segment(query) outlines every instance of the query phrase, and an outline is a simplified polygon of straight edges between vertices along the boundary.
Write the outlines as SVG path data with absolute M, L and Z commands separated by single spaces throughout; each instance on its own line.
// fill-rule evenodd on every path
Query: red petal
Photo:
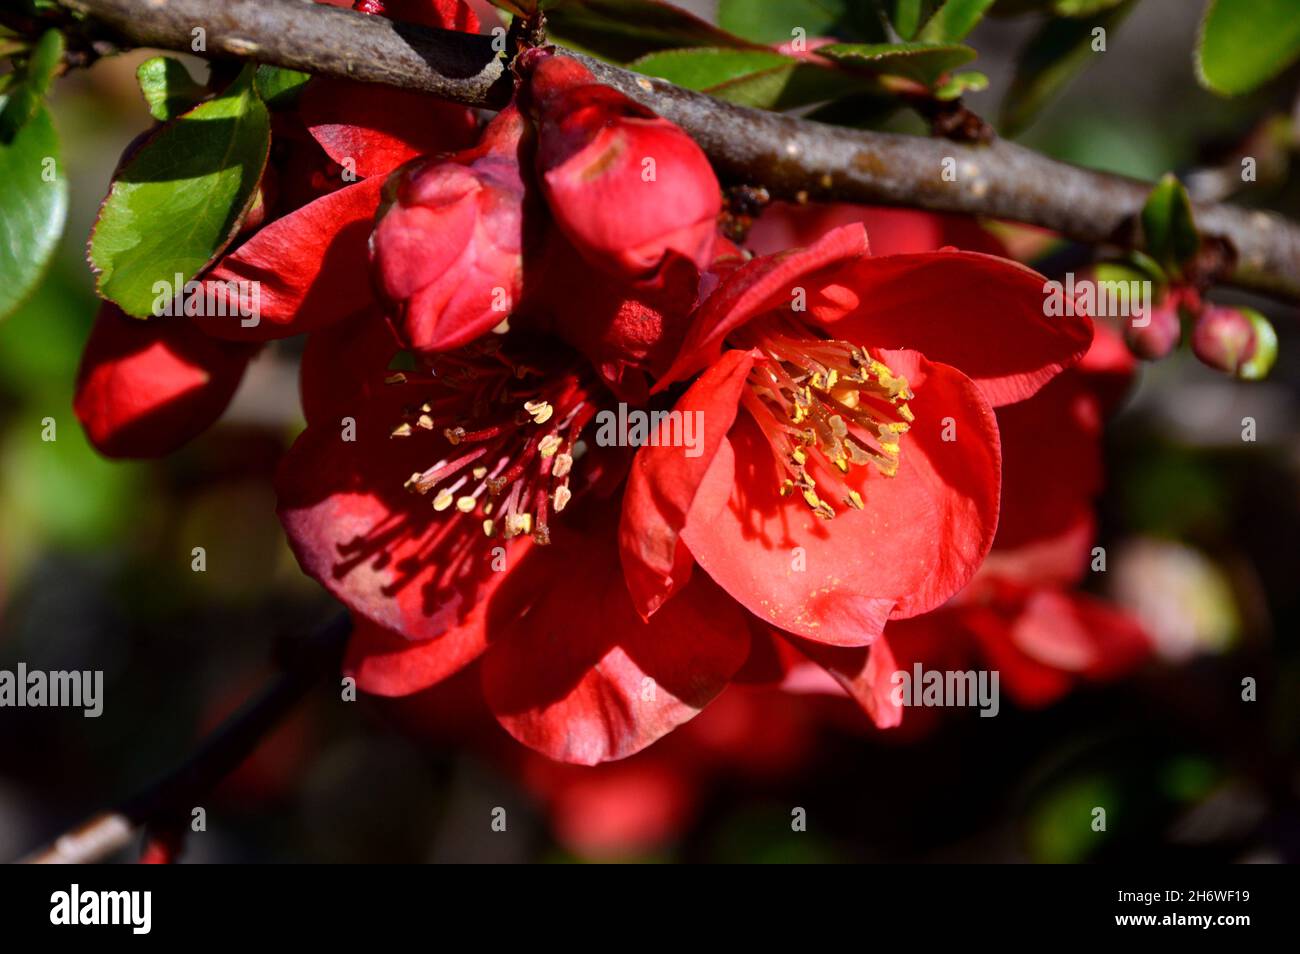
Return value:
M 765 208 L 746 238 L 746 246 L 760 254 L 771 254 L 788 248 L 811 245 L 830 229 L 856 222 L 864 224 L 874 256 L 880 256 L 937 250 L 949 246 L 996 255 L 1007 256 L 1007 251 L 1000 241 L 971 217 L 884 207 L 855 205 L 843 203 L 799 205 L 777 201 Z
M 368 270 L 368 240 L 384 180 L 374 177 L 321 197 L 264 227 L 234 252 L 224 257 L 206 278 L 211 281 L 256 281 L 260 283 L 260 322 L 254 327 L 242 328 L 240 320 L 210 321 L 204 327 L 216 336 L 241 340 L 265 340 L 286 337 L 324 327 L 373 303 Z
M 298 111 L 305 125 L 330 158 L 360 178 L 382 176 L 417 156 L 457 151 L 472 145 L 477 133 L 477 121 L 470 110 L 428 95 L 334 79 L 317 77 L 310 81 L 300 96 Z
M 198 329 L 199 319 L 168 317 L 140 320 L 126 316 L 115 304 L 102 304 L 82 357 L 73 407 L 93 446 L 109 457 L 157 457 L 172 452 L 211 425 L 225 410 L 255 349 L 214 340 Z
M 425 393 L 417 387 L 390 386 L 380 395 L 365 399 L 348 417 L 355 420 L 355 441 L 344 440 L 345 420 L 315 420 L 290 448 L 277 474 L 278 512 L 300 566 L 354 611 L 412 640 L 429 640 L 458 624 L 499 581 L 501 567 L 511 568 L 530 545 L 522 536 L 507 544 L 503 555 L 483 534 L 480 523 L 450 511 L 436 514 L 427 500 L 402 488 L 408 476 L 429 466 L 447 446 L 435 440 L 405 441 L 389 437 L 404 404 L 418 404 Z
M 718 287 L 700 306 L 677 359 L 661 379 L 655 390 L 661 390 L 674 381 L 685 379 L 717 359 L 727 334 L 752 319 L 773 309 L 790 306 L 796 287 L 806 292 L 808 314 L 818 318 L 829 310 L 838 314 L 844 307 L 855 307 L 859 299 L 839 282 L 838 276 L 846 264 L 861 258 L 868 253 L 866 233 L 859 224 L 832 230 L 813 246 L 757 258 L 727 273 Z M 875 344 L 863 338 L 863 344 Z
M 744 612 L 707 579 L 696 579 L 646 624 L 637 617 L 622 580 L 613 533 L 600 529 L 585 535 L 570 527 L 549 548 L 536 548 L 503 588 L 490 622 L 498 638 L 482 662 L 484 693 L 502 725 L 518 740 L 554 759 L 589 765 L 632 755 L 690 718 L 720 692 L 745 659 L 749 643 Z M 614 516 L 609 510 L 595 516 L 595 525 Z
M 309 424 L 320 421 L 333 427 L 344 416 L 354 411 L 383 388 L 382 379 L 399 347 L 390 325 L 377 309 L 372 307 L 363 310 L 339 323 L 313 332 L 308 336 L 301 361 L 300 386 L 304 415 Z
M 869 468 L 854 468 L 849 477 L 865 502 L 864 511 L 846 509 L 829 522 L 815 516 L 797 495 L 782 498 L 771 448 L 748 414 L 739 415 L 702 485 L 682 536 L 699 565 L 734 597 L 769 624 L 810 639 L 843 646 L 867 645 L 881 632 L 887 619 L 913 616 L 940 605 L 969 582 L 990 547 L 998 515 L 1000 458 L 996 419 L 977 387 L 958 371 L 908 352 L 885 352 L 880 358 L 910 381 L 917 397 L 909 403 L 917 419 L 904 438 L 898 474 L 890 479 Z M 715 499 L 715 482 L 726 488 L 726 504 L 710 511 L 701 501 Z M 957 439 L 944 442 L 945 418 L 951 418 Z
M 488 600 L 481 600 L 462 623 L 431 639 L 413 642 L 374 623 L 363 616 L 356 616 L 343 665 L 343 672 L 355 678 L 359 689 L 370 694 L 393 697 L 409 695 L 426 689 L 453 675 L 478 658 L 487 649 L 488 639 L 484 621 Z
M 1127 613 L 1093 597 L 1073 592 L 1044 589 L 1029 592 L 1019 601 L 964 610 L 962 619 L 975 635 L 990 664 L 1002 673 L 1007 690 L 1019 705 L 1037 707 L 1050 704 L 1066 693 L 1079 678 L 1102 681 L 1126 675 L 1152 655 L 1152 643 L 1136 620 Z
M 638 451 L 629 475 L 620 524 L 620 552 L 628 586 L 639 615 L 647 619 L 689 579 L 693 559 L 679 536 L 703 478 L 736 416 L 739 397 L 753 363 L 749 353 L 731 349 L 717 363 L 706 371 L 679 400 L 673 411 L 703 423 L 697 457 L 688 456 L 687 449 L 679 446 L 645 446 Z
M 1029 268 L 1001 258 L 969 252 L 945 251 L 861 259 L 837 279 L 852 289 L 864 307 L 843 314 L 819 316 L 821 323 L 836 336 L 882 348 L 907 348 L 956 367 L 978 383 L 992 406 L 1006 405 L 1030 397 L 1060 371 L 1073 364 L 1087 351 L 1092 339 L 1092 323 L 1087 317 L 1046 317 L 1043 277 Z
M 883 634 L 868 647 L 839 647 L 791 636 L 786 637 L 798 651 L 825 669 L 849 694 L 862 708 L 878 728 L 891 728 L 900 724 L 903 716 L 902 706 L 894 701 L 892 676 L 899 669 L 886 638 Z

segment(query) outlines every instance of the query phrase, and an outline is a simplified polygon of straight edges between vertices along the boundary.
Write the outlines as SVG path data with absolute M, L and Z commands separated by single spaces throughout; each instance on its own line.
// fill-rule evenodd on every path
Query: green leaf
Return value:
M 980 21 L 994 0 L 948 0 L 942 7 L 938 9 L 922 29 L 918 38 L 924 42 L 943 43 L 962 41 Z
M 255 83 L 256 88 L 263 101 L 273 110 L 281 110 L 293 108 L 298 96 L 306 82 L 311 78 L 309 74 L 291 69 L 262 65 L 257 68 Z
M 1166 269 L 1176 269 L 1196 252 L 1200 245 L 1187 192 L 1179 180 L 1171 174 L 1166 174 L 1150 193 L 1141 213 L 1146 252 Z
M 17 133 L 39 110 L 65 53 L 65 40 L 58 30 L 49 30 L 41 36 L 26 59 L 22 72 L 22 79 L 12 89 L 0 114 L 0 140 L 12 140 Z
M 823 37 L 870 41 L 886 41 L 885 25 L 872 4 L 856 0 L 718 0 L 718 22 L 722 28 L 748 40 L 767 45 L 786 43 L 799 38 L 806 40 Z
M 203 86 L 194 81 L 181 62 L 171 57 L 158 56 L 141 63 L 136 72 L 138 83 L 152 117 L 160 121 L 167 121 L 194 107 L 207 92 Z
M 891 20 L 897 33 L 904 39 L 910 39 L 914 38 L 921 24 L 923 0 L 893 0 Z
M 1132 9 L 1133 0 L 1127 0 L 1122 5 L 1088 19 L 1054 19 L 1047 22 L 1028 42 L 1020 55 L 1012 83 L 1001 106 L 1000 126 L 1004 135 L 1013 136 L 1028 126 L 1045 104 L 1097 55 L 1095 30 L 1101 29 L 1108 43 L 1110 33 Z
M 67 182 L 59 158 L 58 140 L 48 112 L 41 106 L 17 132 L 10 142 L 0 142 L 0 233 L 0 317 L 6 316 L 20 304 L 37 284 L 58 243 L 66 215 L 68 195 Z
M 1081 18 L 1082 17 L 1089 17 L 1119 5 L 1125 0 L 1053 0 L 1052 9 L 1061 16 Z
M 618 62 L 627 62 L 655 51 L 688 47 L 717 47 L 757 49 L 757 45 L 727 32 L 688 12 L 658 0 L 554 0 L 554 5 L 547 4 L 547 32 L 555 41 Z
M 113 301 L 129 313 L 143 318 L 151 313 L 155 281 L 190 280 L 230 242 L 255 193 L 269 150 L 269 115 L 252 86 L 253 68 L 245 67 L 236 81 L 222 94 L 161 127 L 118 172 L 103 205 L 91 239 L 90 262 L 98 274 L 97 288 L 101 296 Z
M 1198 76 L 1205 87 L 1222 94 L 1233 95 L 1248 92 L 1279 73 L 1300 56 L 1300 12 L 1294 0 L 1213 0 L 1206 14 L 1196 55 Z
M 829 69 L 772 51 L 696 48 L 652 53 L 635 61 L 629 66 L 640 73 L 665 79 L 680 86 L 705 92 L 730 102 L 765 109 L 786 109 L 830 100 L 864 88 L 868 81 L 837 70 Z
M 977 53 L 969 47 L 959 44 L 940 45 L 914 42 L 891 44 L 835 44 L 819 47 L 817 53 L 840 64 L 870 72 L 876 75 L 890 75 L 901 76 L 931 85 L 943 74 L 974 59 Z

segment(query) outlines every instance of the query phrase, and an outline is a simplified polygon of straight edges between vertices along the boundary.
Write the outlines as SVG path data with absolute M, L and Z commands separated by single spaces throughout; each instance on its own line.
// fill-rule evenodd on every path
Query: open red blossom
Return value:
M 502 725 L 522 741 L 556 759 L 588 763 L 627 756 L 689 718 L 722 688 L 745 660 L 749 644 L 744 611 L 705 578 L 682 594 L 679 606 L 646 624 L 634 611 L 617 558 L 617 494 L 628 460 L 625 448 L 577 447 L 596 412 L 613 399 L 583 358 L 557 341 L 514 332 L 418 359 L 415 370 L 385 371 L 396 345 L 363 313 L 342 326 L 313 336 L 304 359 L 303 383 L 310 424 L 286 457 L 278 476 L 279 512 L 302 567 L 348 605 L 359 622 L 346 664 L 364 690 L 381 694 L 406 694 L 443 680 L 480 657 L 485 696 Z
M 760 619 L 786 632 L 833 646 L 868 646 L 890 620 L 911 617 L 939 606 L 970 581 L 992 544 L 999 509 L 1001 450 L 993 406 L 1027 398 L 1087 349 L 1092 333 L 1088 319 L 1048 319 L 1043 314 L 1042 276 L 1001 258 L 954 251 L 871 258 L 861 225 L 835 229 L 811 247 L 756 259 L 730 272 L 700 308 L 681 354 L 660 385 L 708 367 L 674 407 L 703 421 L 702 454 L 692 459 L 673 446 L 642 447 L 630 475 L 621 528 L 622 559 L 639 611 L 651 616 L 689 579 L 695 563 Z
M 180 318 L 135 319 L 124 314 L 116 305 L 102 304 L 82 357 L 73 407 L 94 447 L 108 457 L 153 457 L 168 454 L 211 425 L 227 407 L 256 348 L 215 340 L 200 331 L 199 322 Z
M 523 289 L 524 189 L 518 154 L 526 121 L 513 106 L 500 113 L 474 148 L 445 159 L 431 157 L 414 163 L 394 175 L 385 188 L 381 216 L 369 244 L 377 288 L 395 310 L 395 320 L 406 343 L 419 350 L 442 350 L 463 345 L 501 324 L 513 309 Z
M 613 274 L 632 279 L 651 279 L 667 257 L 678 254 L 703 269 L 711 260 L 721 202 L 720 186 L 704 153 L 682 129 L 609 87 L 595 82 L 591 72 L 570 57 L 541 55 L 527 80 L 526 100 L 537 127 L 537 166 L 542 189 L 556 223 L 585 259 Z

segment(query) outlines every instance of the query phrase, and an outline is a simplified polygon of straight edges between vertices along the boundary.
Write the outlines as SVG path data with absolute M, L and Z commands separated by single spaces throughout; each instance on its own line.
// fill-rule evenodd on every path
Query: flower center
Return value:
M 570 474 L 575 460 L 586 449 L 578 442 L 582 429 L 597 413 L 591 385 L 578 362 L 536 367 L 511 357 L 492 339 L 455 351 L 434 356 L 426 370 L 394 372 L 387 383 L 429 385 L 429 399 L 404 409 L 402 422 L 391 432 L 394 439 L 412 440 L 427 434 L 440 449 L 439 459 L 422 471 L 411 474 L 404 486 L 411 492 L 431 499 L 433 510 L 479 518 L 485 535 L 506 539 L 529 533 L 540 544 L 550 543 L 549 516 L 562 511 L 571 499 Z
M 789 318 L 773 318 L 744 326 L 730 336 L 735 345 L 758 350 L 763 356 L 751 371 L 741 399 L 773 449 L 777 461 L 781 496 L 798 493 L 814 513 L 828 520 L 836 515 L 835 507 L 824 496 L 833 496 L 849 508 L 863 509 L 863 498 L 845 479 L 854 466 L 872 465 L 887 478 L 896 475 L 900 456 L 900 439 L 914 417 L 906 401 L 914 396 L 906 380 L 858 346 L 845 341 L 813 339 L 803 327 Z

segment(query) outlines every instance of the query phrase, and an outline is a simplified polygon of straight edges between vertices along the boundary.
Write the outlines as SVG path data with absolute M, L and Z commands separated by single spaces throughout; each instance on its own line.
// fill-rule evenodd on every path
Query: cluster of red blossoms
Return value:
M 1145 640 L 1125 618 L 1070 589 L 1084 571 L 1092 536 L 1091 498 L 1101 486 L 1097 442 L 1102 419 L 1129 374 L 1128 355 L 1084 317 L 1044 317 L 1042 276 L 999 255 L 948 247 L 945 219 L 897 219 L 937 230 L 886 255 L 870 255 L 862 216 L 754 257 L 718 235 L 721 189 L 705 156 L 684 131 L 595 80 L 576 60 L 533 49 L 517 58 L 517 100 L 480 131 L 471 112 L 423 96 L 313 79 L 295 114 L 278 119 L 273 210 L 205 277 L 261 281 L 261 324 L 133 322 L 106 305 L 86 352 L 76 407 L 94 443 L 109 454 L 159 454 L 176 447 L 220 415 L 258 341 L 308 332 L 300 379 L 307 427 L 286 456 L 277 479 L 280 515 L 301 567 L 349 607 L 356 625 L 345 665 L 365 692 L 406 696 L 476 667 L 485 703 L 512 736 L 555 760 L 590 764 L 631 755 L 692 717 L 732 681 L 806 685 L 810 668 L 856 700 L 881 727 L 900 722 L 889 676 L 912 659 L 994 660 L 1017 699 L 1044 703 L 1078 679 L 1109 676 L 1142 658 Z M 597 419 L 622 408 L 663 414 L 655 439 L 637 446 L 597 439 Z M 387 9 L 428 25 L 474 30 L 473 15 L 460 5 L 407 2 Z M 781 230 L 808 231 L 808 218 L 779 209 L 760 222 L 755 244 Z M 703 424 L 690 449 L 673 439 L 675 420 Z M 333 182 L 330 163 L 353 165 L 360 181 Z

